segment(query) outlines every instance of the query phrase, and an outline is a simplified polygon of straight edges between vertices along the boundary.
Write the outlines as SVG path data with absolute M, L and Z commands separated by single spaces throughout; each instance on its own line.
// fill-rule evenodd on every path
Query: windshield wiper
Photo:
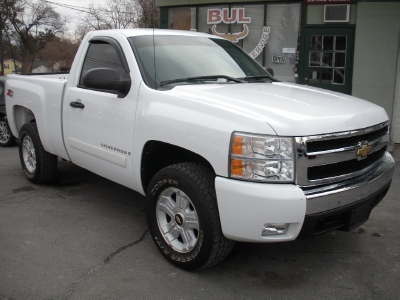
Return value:
M 245 82 L 241 79 L 232 77 L 225 75 L 210 75 L 208 76 L 200 76 L 184 78 L 169 80 L 160 82 L 160 86 L 166 85 L 166 84 L 182 82 L 187 82 L 199 80 L 216 79 L 221 79 L 219 78 L 225 79 L 228 81 L 232 81 L 237 83 L 241 83 Z
M 280 82 L 281 81 L 275 78 L 270 75 L 257 75 L 255 76 L 247 76 L 242 78 L 240 78 L 245 80 L 248 79 L 258 79 L 267 78 L 271 80 L 276 82 Z

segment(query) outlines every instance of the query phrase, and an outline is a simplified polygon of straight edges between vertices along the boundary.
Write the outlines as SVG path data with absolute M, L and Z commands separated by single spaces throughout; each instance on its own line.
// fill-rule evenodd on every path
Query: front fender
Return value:
M 203 98 L 189 98 L 170 91 L 159 91 L 150 89 L 143 84 L 140 90 L 135 126 L 134 148 L 135 162 L 140 161 L 144 145 L 151 140 L 157 140 L 189 150 L 205 158 L 210 164 L 218 176 L 227 177 L 230 139 L 233 131 L 239 131 L 260 133 L 276 135 L 276 134 L 269 124 L 259 119 L 248 116 L 242 112 L 228 109 L 222 105 L 216 105 L 213 99 Z M 137 190 L 143 192 L 140 181 L 140 168 L 136 167 L 135 172 L 135 185 Z

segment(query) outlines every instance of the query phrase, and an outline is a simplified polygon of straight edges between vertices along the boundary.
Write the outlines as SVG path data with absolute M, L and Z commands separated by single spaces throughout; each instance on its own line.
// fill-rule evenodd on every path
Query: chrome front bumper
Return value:
M 377 167 L 365 174 L 355 179 L 312 189 L 302 188 L 307 200 L 306 215 L 311 215 L 339 208 L 361 200 L 369 196 L 391 181 L 394 171 L 395 162 L 389 153 L 386 153 L 382 163 Z
M 367 204 L 371 207 L 381 199 L 390 185 L 394 169 L 394 161 L 390 154 L 386 153 L 380 165 L 367 173 L 355 179 L 323 186 L 302 188 L 296 185 L 288 184 L 271 184 L 241 181 L 217 176 L 215 183 L 220 219 L 223 233 L 226 237 L 235 241 L 268 243 L 290 241 L 300 237 L 305 237 L 336 229 L 346 229 L 349 214 L 361 209 Z M 268 224 L 287 224 L 287 230 L 281 234 L 265 236 L 261 235 Z

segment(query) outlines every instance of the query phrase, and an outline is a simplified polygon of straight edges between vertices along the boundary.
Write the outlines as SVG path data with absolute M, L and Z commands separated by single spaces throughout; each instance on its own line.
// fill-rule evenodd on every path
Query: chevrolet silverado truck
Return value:
M 19 138 L 19 151 L 23 172 L 32 183 L 44 183 L 56 177 L 58 158 L 66 160 L 136 191 L 146 197 L 146 214 L 149 230 L 157 248 L 173 264 L 187 270 L 203 269 L 216 264 L 229 254 L 235 241 L 265 243 L 289 241 L 319 234 L 335 229 L 349 231 L 363 224 L 369 217 L 371 211 L 382 199 L 389 188 L 394 170 L 394 161 L 388 152 L 389 134 L 388 116 L 381 107 L 351 96 L 307 86 L 280 82 L 237 46 L 224 39 L 204 33 L 167 30 L 133 29 L 89 32 L 83 39 L 69 74 L 12 75 L 7 77 L 7 114 L 12 133 Z

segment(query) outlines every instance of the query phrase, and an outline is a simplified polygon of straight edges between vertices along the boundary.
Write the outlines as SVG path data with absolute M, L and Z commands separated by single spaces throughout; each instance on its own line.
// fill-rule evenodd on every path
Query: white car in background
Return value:
M 1 76 L 0 79 L 0 146 L 5 147 L 12 146 L 16 144 L 16 142 L 15 138 L 12 134 L 9 127 L 6 114 L 5 101 L 5 91 L 4 87 L 5 83 L 5 78 L 7 77 Z

